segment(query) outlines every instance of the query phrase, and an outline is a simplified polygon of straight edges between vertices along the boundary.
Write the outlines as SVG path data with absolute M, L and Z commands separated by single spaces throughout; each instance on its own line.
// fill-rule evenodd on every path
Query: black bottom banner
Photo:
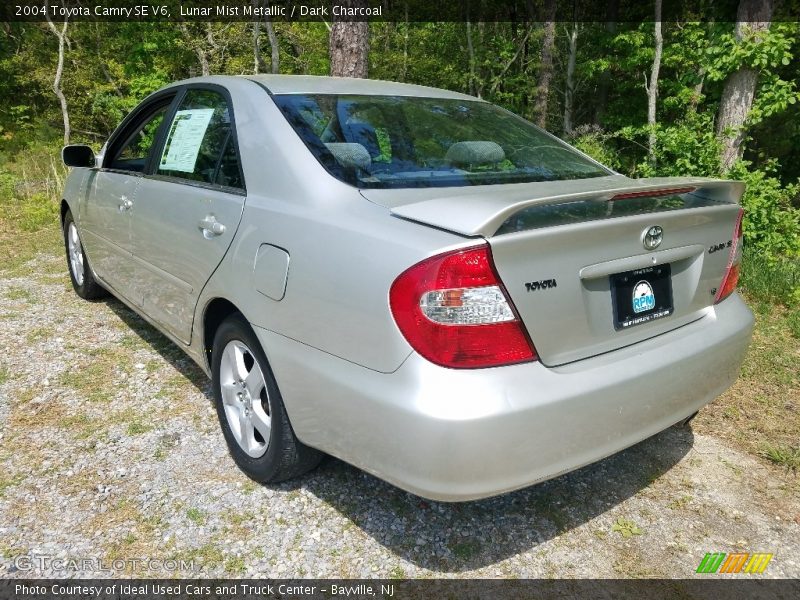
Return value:
M 91 598 L 105 600 L 168 600 L 189 598 L 314 600 L 335 598 L 360 599 L 399 599 L 434 598 L 451 599 L 586 598 L 604 599 L 631 598 L 692 598 L 714 600 L 721 598 L 794 599 L 800 597 L 800 582 L 793 580 L 719 578 L 715 579 L 670 580 L 501 580 L 433 579 L 401 580 L 323 580 L 301 579 L 294 580 L 144 579 L 0 579 L 0 599 L 83 600 Z

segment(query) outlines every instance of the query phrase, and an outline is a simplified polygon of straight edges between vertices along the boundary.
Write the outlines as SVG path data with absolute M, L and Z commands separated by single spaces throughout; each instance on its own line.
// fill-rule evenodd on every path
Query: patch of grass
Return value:
M 4 367 L 0 367 L 0 385 L 4 384 L 5 382 L 9 380 L 10 376 L 8 369 Z
M 252 534 L 252 524 L 256 519 L 256 515 L 248 510 L 242 513 L 232 513 L 228 519 L 230 525 L 225 527 L 226 539 L 231 536 L 235 539 L 249 539 Z
M 720 458 L 720 461 L 733 472 L 735 476 L 739 477 L 743 474 L 743 469 L 734 463 L 723 458 Z
M 643 531 L 633 520 L 622 517 L 619 517 L 612 527 L 612 531 L 620 534 L 624 538 L 641 535 Z
M 151 425 L 143 423 L 141 420 L 136 419 L 129 423 L 126 429 L 127 434 L 132 436 L 135 435 L 140 435 L 149 432 L 154 428 Z
M 84 413 L 78 413 L 69 415 L 62 419 L 60 424 L 64 427 L 73 431 L 78 439 L 84 439 L 91 436 L 94 431 L 96 431 L 96 425 L 89 416 Z
M 390 569 L 387 576 L 391 579 L 406 579 L 407 575 L 405 571 L 399 566 L 395 566 Z
M 62 399 L 54 399 L 45 403 L 33 402 L 45 392 L 45 388 L 41 385 L 36 385 L 29 388 L 23 389 L 13 397 L 8 423 L 14 431 L 29 435 L 33 432 L 37 432 L 45 427 L 53 427 L 60 428 L 63 422 L 73 416 L 73 409 L 67 406 Z M 35 449 L 26 447 L 20 450 L 33 450 Z
M 199 509 L 193 507 L 186 510 L 186 514 L 187 518 L 193 522 L 198 525 L 203 525 L 206 521 L 207 516 L 205 512 Z
M 244 559 L 240 557 L 233 557 L 226 560 L 224 565 L 224 569 L 227 574 L 234 575 L 238 575 L 244 573 L 246 567 Z
M 674 499 L 666 505 L 667 507 L 674 510 L 684 509 L 689 503 L 692 499 L 692 496 L 688 495 L 684 495 Z
M 727 419 L 737 419 L 740 415 L 740 411 L 738 407 L 734 406 L 727 406 L 723 411 L 722 416 Z
M 555 504 L 551 494 L 540 494 L 535 497 L 533 504 L 538 514 L 552 522 L 558 532 L 562 533 L 568 530 L 570 526 L 569 516 L 563 508 Z
M 627 579 L 664 578 L 664 574 L 657 571 L 650 564 L 654 562 L 644 557 L 633 549 L 626 549 L 620 553 L 619 558 L 613 563 L 613 569 L 623 577 Z M 686 596 L 675 596 L 681 598 Z
M 800 368 L 800 346 L 794 330 L 800 320 L 800 307 L 787 308 L 780 306 L 768 306 L 763 312 L 755 311 L 756 320 L 754 334 L 738 379 L 732 387 L 713 403 L 703 409 L 692 423 L 693 430 L 733 442 L 737 446 L 752 454 L 775 464 L 781 464 L 769 458 L 764 452 L 765 447 L 780 448 L 794 448 L 800 438 Z M 752 307 L 759 302 L 747 292 L 744 297 Z M 767 288 L 757 293 L 769 295 Z
M 17 287 L 15 287 L 10 289 L 5 293 L 5 297 L 9 300 L 16 301 L 23 301 L 27 303 L 33 302 L 35 298 L 33 294 L 28 289 Z
M 117 347 L 101 347 L 90 353 L 79 365 L 62 373 L 57 380 L 59 384 L 71 388 L 93 403 L 106 403 L 111 401 L 119 390 L 118 381 L 122 373 L 131 374 L 133 358 L 129 350 Z
M 800 339 L 800 301 L 797 302 L 798 307 L 792 311 L 787 314 L 786 318 L 786 322 L 789 330 L 796 339 Z
M 5 277 L 26 277 L 31 275 L 30 268 L 26 268 L 25 264 L 42 254 L 53 255 L 63 252 L 61 232 L 56 219 L 51 226 L 35 232 L 22 232 L 14 231 L 9 234 L 0 235 L 0 256 L 4 256 L 0 269 Z
M 411 512 L 408 502 L 404 498 L 397 494 L 393 494 L 389 499 L 389 505 L 397 517 L 407 517 Z
M 164 395 L 166 399 L 171 400 L 180 405 L 184 404 L 185 397 L 193 391 L 194 387 L 190 381 L 184 376 L 179 373 L 168 378 L 161 387 L 160 393 Z
M 188 561 L 196 561 L 206 567 L 213 567 L 223 563 L 224 559 L 224 555 L 221 549 L 215 543 L 207 543 L 202 546 L 184 551 L 180 556 L 172 557 L 178 560 L 182 559 Z
M 749 252 L 744 255 L 742 277 L 740 283 L 758 314 L 764 315 L 768 314 L 773 306 L 785 306 L 785 326 L 789 333 L 796 339 L 800 339 L 800 257 L 790 258 L 772 258 L 753 252 Z
M 800 469 L 800 447 L 784 445 L 773 445 L 768 443 L 764 443 L 760 452 L 761 456 L 776 464 L 792 470 L 796 470 Z
M 19 484 L 25 478 L 21 475 L 17 475 L 10 477 L 6 475 L 2 475 L 0 478 L 0 498 L 4 497 L 7 490 Z
M 481 550 L 481 544 L 476 540 L 466 540 L 449 544 L 449 547 L 454 556 L 461 561 L 468 561 L 478 556 Z
M 249 522 L 255 518 L 255 515 L 251 512 L 248 511 L 244 513 L 235 513 L 230 516 L 231 523 L 237 527 Z
M 138 335 L 134 333 L 128 333 L 119 340 L 118 345 L 122 347 L 130 350 L 134 350 L 145 349 L 149 347 L 146 341 L 145 341 Z
M 30 330 L 26 335 L 26 341 L 31 344 L 41 341 L 45 340 L 50 337 L 53 333 L 53 327 L 38 327 Z
M 746 251 L 743 258 L 740 285 L 752 300 L 769 305 L 781 304 L 788 307 L 800 303 L 800 258 L 772 258 L 756 252 Z

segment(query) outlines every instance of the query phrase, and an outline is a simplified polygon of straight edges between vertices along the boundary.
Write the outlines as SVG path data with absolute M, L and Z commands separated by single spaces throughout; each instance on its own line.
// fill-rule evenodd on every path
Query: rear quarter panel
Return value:
M 388 292 L 392 282 L 404 269 L 439 250 L 476 242 L 455 235 L 392 217 L 387 209 L 365 200 L 356 189 L 333 178 L 317 162 L 262 88 L 244 79 L 240 89 L 232 89 L 243 167 L 248 192 L 242 220 L 230 249 L 202 293 L 195 316 L 195 324 L 202 324 L 202 315 L 209 301 L 219 296 L 233 302 L 253 324 L 378 372 L 396 371 L 412 350 L 398 330 L 389 310 Z M 256 256 L 261 244 L 271 244 L 290 254 L 285 296 L 278 301 L 259 292 L 253 276 Z

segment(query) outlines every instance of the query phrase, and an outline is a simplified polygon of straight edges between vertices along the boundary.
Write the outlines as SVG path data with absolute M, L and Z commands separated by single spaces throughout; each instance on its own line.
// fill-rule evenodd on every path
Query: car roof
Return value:
M 425 86 L 380 80 L 339 77 L 296 75 L 274 75 L 265 74 L 246 77 L 266 87 L 274 94 L 343 94 L 366 95 L 409 96 L 473 100 L 477 98 L 456 92 Z
M 370 79 L 300 75 L 284 75 L 260 74 L 262 75 L 197 77 L 177 82 L 171 85 L 179 85 L 206 82 L 224 85 L 225 80 L 246 78 L 260 84 L 273 94 L 336 94 L 401 96 L 469 100 L 474 101 L 478 98 L 457 92 L 425 86 Z

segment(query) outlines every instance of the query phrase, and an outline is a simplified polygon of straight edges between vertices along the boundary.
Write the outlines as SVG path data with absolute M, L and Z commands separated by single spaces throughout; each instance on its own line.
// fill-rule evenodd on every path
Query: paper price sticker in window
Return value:
M 201 144 L 214 112 L 212 108 L 192 109 L 180 110 L 176 113 L 160 163 L 159 170 L 164 171 L 176 171 L 190 173 L 194 171 Z

